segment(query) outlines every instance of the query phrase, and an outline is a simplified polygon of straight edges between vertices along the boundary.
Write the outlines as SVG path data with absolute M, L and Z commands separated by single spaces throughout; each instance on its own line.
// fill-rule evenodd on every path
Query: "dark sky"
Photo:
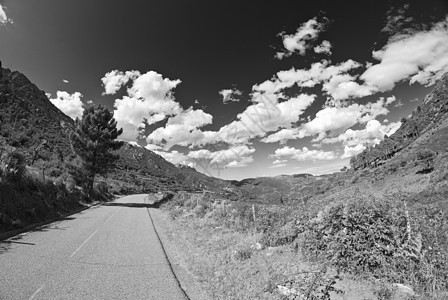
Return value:
M 392 8 L 406 7 L 407 2 L 399 1 L 196 1 L 105 0 L 85 1 L 63 0 L 0 0 L 5 13 L 13 21 L 0 26 L 0 59 L 4 66 L 24 73 L 43 90 L 55 96 L 57 91 L 80 92 L 85 106 L 88 100 L 113 108 L 114 100 L 127 94 L 123 88 L 117 94 L 103 96 L 104 88 L 100 80 L 106 73 L 115 70 L 128 71 L 137 70 L 143 73 L 154 71 L 171 80 L 181 79 L 181 83 L 172 90 L 176 101 L 186 110 L 191 106 L 213 116 L 213 122 L 201 129 L 216 131 L 234 119 L 250 104 L 252 86 L 270 79 L 279 71 L 292 69 L 308 69 L 312 64 L 326 58 L 321 54 L 308 51 L 306 55 L 293 55 L 279 60 L 274 57 L 277 52 L 285 51 L 280 33 L 293 35 L 301 25 L 311 19 L 327 20 L 325 27 L 313 42 L 317 45 L 324 40 L 331 41 L 331 64 L 335 65 L 351 59 L 362 64 L 373 63 L 372 51 L 381 49 L 389 40 L 391 33 L 382 31 Z M 271 168 L 272 160 L 267 157 L 286 145 L 300 149 L 305 146 L 309 149 L 335 151 L 334 147 L 326 149 L 329 144 L 311 145 L 312 135 L 302 139 L 290 140 L 285 144 L 261 144 L 258 139 L 247 140 L 245 145 L 256 150 L 250 154 L 254 159 L 243 167 L 224 170 L 219 175 L 229 178 L 295 173 L 308 170 L 317 174 L 338 168 L 347 163 L 347 159 L 322 160 L 318 159 L 291 161 L 286 168 Z M 432 25 L 446 18 L 447 6 L 445 0 L 412 1 L 406 10 L 414 32 L 431 29 Z M 403 103 L 377 119 L 382 122 L 386 117 L 393 122 L 410 113 L 419 103 L 413 99 L 421 97 L 429 90 L 420 85 L 409 87 L 408 76 L 403 85 L 398 82 L 393 93 Z M 240 101 L 224 104 L 219 91 L 233 88 L 241 90 Z M 309 107 L 307 113 L 312 119 L 326 101 L 318 88 L 319 95 L 315 102 L 318 106 Z M 185 154 L 192 150 L 205 149 L 203 145 L 189 149 L 176 146 L 165 151 L 176 150 Z M 379 96 L 389 97 L 393 94 L 378 92 L 367 101 L 377 101 Z M 340 145 L 336 153 L 341 156 L 345 145 Z M 366 124 L 360 123 L 351 129 L 363 129 Z M 224 148 L 238 145 L 225 143 Z

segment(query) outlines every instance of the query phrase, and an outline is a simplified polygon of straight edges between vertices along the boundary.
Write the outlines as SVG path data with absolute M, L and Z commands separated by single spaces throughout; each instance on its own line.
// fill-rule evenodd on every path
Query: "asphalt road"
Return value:
M 169 300 L 187 299 L 171 269 L 148 214 L 155 208 L 148 208 L 143 195 L 132 195 L 117 200 L 109 205 L 97 206 L 41 228 L 12 238 L 4 242 L 0 242 L 0 299 L 146 299 Z

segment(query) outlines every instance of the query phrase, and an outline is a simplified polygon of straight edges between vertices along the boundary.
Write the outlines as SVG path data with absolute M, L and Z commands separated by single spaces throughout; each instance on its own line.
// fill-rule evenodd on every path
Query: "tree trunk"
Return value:
M 89 196 L 93 196 L 93 190 L 95 175 L 95 173 L 92 173 L 90 176 L 89 180 L 88 185 Z

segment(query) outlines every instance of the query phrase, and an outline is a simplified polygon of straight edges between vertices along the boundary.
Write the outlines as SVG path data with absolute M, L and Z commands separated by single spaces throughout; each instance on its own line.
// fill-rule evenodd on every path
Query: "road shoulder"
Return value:
M 155 225 L 156 229 L 165 248 L 168 258 L 170 261 L 174 272 L 184 290 L 190 299 L 205 300 L 209 299 L 197 281 L 195 277 L 185 266 L 182 259 L 182 253 L 176 244 L 174 240 L 170 238 L 172 227 L 167 213 L 158 209 L 152 209 L 151 212 Z

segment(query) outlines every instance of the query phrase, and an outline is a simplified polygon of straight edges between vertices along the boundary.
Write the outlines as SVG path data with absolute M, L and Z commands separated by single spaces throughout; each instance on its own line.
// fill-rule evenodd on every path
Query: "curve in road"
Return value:
M 37 229 L 0 242 L 0 299 L 151 299 L 164 300 L 188 299 L 177 280 L 155 229 L 150 214 L 152 203 L 145 200 L 146 194 L 123 197 L 107 205 L 98 206 Z

